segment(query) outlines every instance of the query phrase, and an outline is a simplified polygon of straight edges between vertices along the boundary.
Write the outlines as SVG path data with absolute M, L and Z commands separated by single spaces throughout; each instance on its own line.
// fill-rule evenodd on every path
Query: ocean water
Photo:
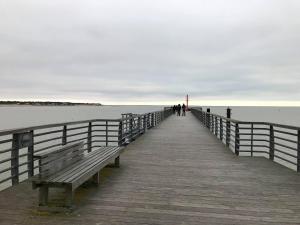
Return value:
M 300 107 L 253 107 L 255 106 L 239 107 L 235 106 L 230 108 L 232 109 L 232 114 L 231 118 L 244 121 L 267 122 L 277 123 L 295 126 L 300 126 Z M 215 107 L 209 107 L 211 109 L 211 113 L 217 114 L 219 115 L 226 116 L 226 110 L 228 107 L 217 106 L 219 107 L 213 106 Z M 201 108 L 206 111 L 208 107 L 205 106 Z
M 121 118 L 121 113 L 136 113 L 140 114 L 153 111 L 162 110 L 164 106 L 0 106 L 0 130 L 19 128 L 38 125 L 76 121 L 94 119 L 116 119 Z
M 0 106 L 0 130 L 3 130 L 30 126 L 47 124 L 65 122 L 93 119 L 115 119 L 120 118 L 122 113 L 144 113 L 152 111 L 162 110 L 164 106 L 88 106 Z M 270 122 L 278 123 L 296 126 L 300 126 L 300 107 L 237 107 L 230 107 L 232 110 L 232 118 L 245 121 Z M 227 107 L 217 106 L 209 107 L 213 113 L 225 116 Z M 207 106 L 202 106 L 203 110 L 207 110 Z

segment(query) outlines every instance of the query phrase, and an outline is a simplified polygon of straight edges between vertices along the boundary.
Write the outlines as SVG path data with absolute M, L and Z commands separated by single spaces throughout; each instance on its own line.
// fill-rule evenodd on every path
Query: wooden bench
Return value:
M 75 189 L 91 178 L 99 185 L 99 171 L 113 160 L 114 160 L 114 167 L 119 167 L 120 162 L 119 160 L 122 147 L 102 147 L 89 153 L 84 153 L 83 142 L 78 142 L 80 143 L 68 144 L 56 149 L 35 154 L 33 157 L 39 159 L 39 165 L 40 173 L 32 178 L 32 183 L 33 189 L 39 188 L 39 206 L 48 206 L 48 196 L 49 188 L 52 187 L 64 188 L 66 193 L 65 206 L 70 207 L 72 206 Z

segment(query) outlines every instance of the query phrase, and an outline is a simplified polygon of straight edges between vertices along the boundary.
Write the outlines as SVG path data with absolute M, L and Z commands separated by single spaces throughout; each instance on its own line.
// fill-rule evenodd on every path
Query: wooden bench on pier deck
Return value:
M 39 159 L 39 164 L 40 174 L 32 178 L 33 189 L 39 188 L 39 206 L 47 206 L 48 202 L 48 196 L 49 188 L 52 187 L 65 188 L 66 196 L 65 207 L 71 207 L 75 190 L 82 184 L 91 178 L 97 184 L 99 184 L 99 177 L 100 179 L 99 171 L 113 160 L 114 160 L 114 167 L 119 167 L 119 160 L 122 147 L 114 146 L 116 147 L 102 147 L 87 154 L 84 153 L 83 142 L 79 142 L 74 144 L 68 144 L 53 150 L 48 151 L 35 154 L 34 157 Z

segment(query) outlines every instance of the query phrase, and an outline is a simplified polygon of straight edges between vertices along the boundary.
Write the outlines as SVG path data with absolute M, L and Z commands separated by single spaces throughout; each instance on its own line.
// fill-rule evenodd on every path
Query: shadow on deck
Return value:
M 89 183 L 78 189 L 75 198 L 75 202 L 78 207 L 71 214 L 61 213 L 43 213 L 37 211 L 37 191 L 33 191 L 29 183 L 23 183 L 0 193 L 0 224 L 96 224 L 161 224 L 165 225 L 186 224 L 300 224 L 300 178 L 297 173 L 264 158 L 237 157 L 227 149 L 189 113 L 186 118 L 172 116 L 157 127 L 152 129 L 128 147 L 121 157 L 121 169 L 105 168 L 102 173 L 102 183 L 98 188 Z M 50 194 L 50 199 L 58 199 L 62 193 Z

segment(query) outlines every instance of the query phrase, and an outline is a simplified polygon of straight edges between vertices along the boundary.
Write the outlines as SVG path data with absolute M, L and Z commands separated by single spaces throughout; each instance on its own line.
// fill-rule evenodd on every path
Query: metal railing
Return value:
M 166 118 L 172 114 L 172 109 L 167 109 L 160 111 L 152 112 L 144 114 L 123 114 L 121 119 L 99 119 L 80 121 L 65 123 L 50 124 L 38 126 L 28 127 L 18 129 L 4 130 L 0 131 L 0 190 L 7 188 L 29 178 L 39 173 L 38 163 L 33 157 L 34 153 L 50 150 L 57 147 L 79 141 L 84 141 L 84 149 L 87 153 L 103 146 L 120 146 L 128 144 L 137 138 L 151 128 L 157 125 Z
M 202 108 L 192 108 L 191 111 L 207 128 L 231 150 L 237 155 L 248 156 L 260 156 L 269 158 L 269 159 L 299 172 L 300 170 L 300 127 L 286 125 L 266 122 L 259 122 L 241 121 L 229 118 L 208 112 L 202 111 Z
M 136 139 L 137 137 L 146 132 L 146 130 L 156 126 L 160 123 L 166 118 L 172 115 L 172 110 L 166 108 L 166 109 L 162 111 L 158 111 L 144 114 L 136 114 L 128 113 L 122 114 L 122 137 L 121 144 L 126 144 L 131 142 L 131 141 Z

